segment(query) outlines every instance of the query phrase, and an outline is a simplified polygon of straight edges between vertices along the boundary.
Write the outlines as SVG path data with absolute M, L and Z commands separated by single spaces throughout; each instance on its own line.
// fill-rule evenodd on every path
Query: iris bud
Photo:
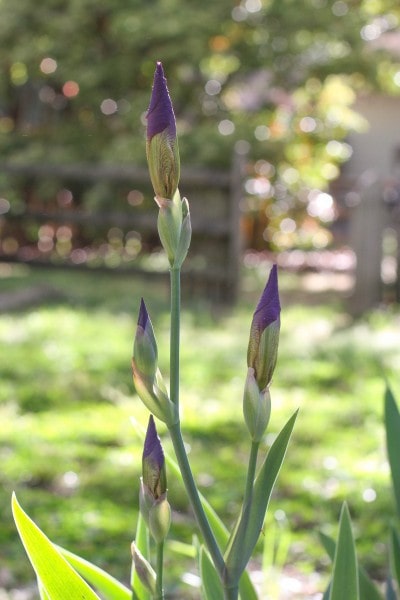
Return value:
M 277 268 L 274 264 L 270 273 L 267 283 L 254 313 L 250 333 L 247 358 L 248 370 L 243 399 L 243 410 L 245 421 L 251 437 L 254 442 L 260 442 L 269 422 L 271 410 L 271 399 L 269 389 L 277 359 L 280 325 L 280 305 L 277 276 Z
M 157 347 L 153 329 L 143 298 L 140 305 L 139 314 L 134 344 L 132 362 L 132 371 L 135 388 L 137 393 L 150 412 L 168 425 L 172 425 L 176 423 L 179 418 L 176 405 L 169 399 L 167 390 L 158 367 L 158 358 Z
M 162 542 L 167 535 L 170 527 L 171 517 L 171 513 L 170 506 L 167 500 L 167 484 L 164 453 L 156 429 L 153 417 L 151 414 L 146 435 L 142 460 L 142 476 L 139 497 L 140 511 L 145 521 L 149 528 L 151 534 L 157 543 Z
M 155 193 L 155 199 L 159 207 L 158 224 L 158 230 L 161 242 L 167 254 L 170 266 L 174 268 L 180 268 L 187 254 L 191 238 L 191 223 L 188 203 L 186 199 L 181 200 L 178 187 L 180 172 L 180 166 L 175 117 L 164 74 L 162 64 L 158 62 L 156 68 L 151 98 L 147 116 L 147 139 L 146 150 L 150 176 Z
M 161 62 L 157 62 L 150 103 L 147 113 L 147 138 L 146 151 L 150 175 L 156 198 L 172 200 L 178 187 L 180 172 L 180 166 L 175 117 Z
M 277 275 L 277 266 L 273 265 L 265 288 L 254 313 L 251 326 L 247 358 L 248 367 L 252 367 L 260 390 L 265 389 L 271 382 L 277 359 L 280 327 L 280 305 Z
M 131 545 L 131 550 L 133 561 L 134 567 L 138 577 L 143 586 L 154 596 L 156 592 L 156 574 L 155 572 L 149 563 L 143 556 L 133 541 Z

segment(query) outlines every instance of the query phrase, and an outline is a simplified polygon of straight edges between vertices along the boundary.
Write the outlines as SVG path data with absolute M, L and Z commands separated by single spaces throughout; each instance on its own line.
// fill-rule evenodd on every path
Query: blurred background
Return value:
M 319 528 L 333 534 L 342 500 L 347 497 L 354 517 L 360 556 L 376 580 L 384 580 L 387 560 L 385 527 L 393 514 L 381 421 L 384 376 L 398 389 L 400 274 L 400 9 L 397 2 L 387 0 L 304 0 L 301 5 L 291 0 L 197 1 L 168 0 L 44 1 L 39 4 L 2 0 L 0 28 L 0 328 L 2 429 L 0 439 L 3 520 L 0 530 L 0 599 L 36 598 L 32 575 L 10 518 L 10 491 L 15 488 L 23 505 L 53 539 L 127 580 L 129 576 L 129 543 L 134 534 L 141 446 L 128 418 L 132 415 L 144 426 L 148 419 L 132 388 L 129 365 L 138 301 L 145 295 L 156 329 L 163 371 L 168 371 L 168 268 L 156 234 L 156 209 L 145 163 L 145 119 L 156 60 L 162 60 L 176 114 L 182 166 L 181 193 L 189 198 L 193 220 L 193 244 L 185 267 L 182 366 L 185 428 L 199 482 L 229 524 L 235 519 L 246 467 L 247 441 L 240 410 L 249 324 L 272 261 L 280 265 L 283 318 L 280 360 L 274 383 L 274 411 L 270 436 L 279 430 L 295 408 L 302 407 L 298 426 L 268 519 L 274 551 L 261 543 L 252 569 L 262 588 L 261 598 L 317 598 L 325 583 L 328 561 L 315 536 Z M 183 548 L 171 543 L 170 597 L 199 598 L 195 567 L 188 561 L 183 584 L 179 579 Z M 170 481 L 171 502 L 175 510 L 172 538 L 191 541 L 191 518 L 183 493 Z M 210 466 L 210 447 L 219 460 Z

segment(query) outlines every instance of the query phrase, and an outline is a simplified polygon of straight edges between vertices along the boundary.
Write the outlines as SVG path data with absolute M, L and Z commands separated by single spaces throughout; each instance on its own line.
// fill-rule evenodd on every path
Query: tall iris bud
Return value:
M 186 199 L 181 200 L 178 189 L 180 170 L 179 152 L 176 131 L 176 122 L 166 80 L 161 62 L 157 62 L 150 103 L 147 113 L 147 136 L 146 151 L 151 181 L 155 192 L 155 199 L 160 209 L 158 219 L 158 230 L 162 244 L 167 254 L 171 267 L 180 268 L 187 254 L 191 238 L 191 228 L 189 206 Z
M 161 543 L 167 535 L 169 530 L 171 519 L 171 513 L 170 506 L 167 499 L 167 484 L 164 453 L 156 429 L 153 417 L 154 416 L 150 415 L 144 446 L 142 461 L 142 474 L 139 498 L 140 504 L 140 511 L 156 543 Z
M 246 423 L 253 441 L 257 442 L 261 440 L 269 421 L 271 409 L 271 401 L 269 389 L 277 359 L 280 327 L 280 305 L 277 274 L 277 268 L 275 264 L 271 270 L 267 283 L 254 313 L 251 326 L 247 357 L 248 372 L 244 392 L 243 409 Z
M 177 409 L 174 403 L 170 400 L 158 366 L 158 353 L 156 341 L 152 324 L 145 304 L 142 298 L 140 305 L 139 313 L 133 350 L 132 365 L 133 380 L 137 393 L 150 412 L 168 425 L 172 425 L 176 423 L 178 419 Z
M 157 62 L 150 103 L 147 113 L 147 141 L 146 150 L 151 180 L 157 198 L 172 200 L 178 187 L 180 171 L 180 166 L 178 144 L 176 133 L 176 124 L 174 112 L 161 62 Z

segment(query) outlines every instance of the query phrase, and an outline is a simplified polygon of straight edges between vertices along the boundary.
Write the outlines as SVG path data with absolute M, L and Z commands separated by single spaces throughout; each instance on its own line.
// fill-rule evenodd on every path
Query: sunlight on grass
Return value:
M 63 297 L 58 301 L 0 316 L 0 414 L 1 500 L 4 510 L 0 544 L 9 549 L 4 560 L 10 588 L 32 577 L 12 524 L 8 501 L 14 488 L 28 511 L 55 541 L 87 556 L 126 581 L 129 576 L 129 546 L 135 527 L 141 455 L 141 445 L 128 419 L 132 415 L 145 426 L 148 414 L 134 393 L 129 366 L 139 298 L 144 289 L 158 339 L 161 371 L 168 373 L 168 292 L 163 285 L 149 285 L 123 278 L 98 278 L 76 274 L 46 273 L 46 281 L 60 289 Z M 339 305 L 303 306 L 286 301 L 282 312 L 282 332 L 279 359 L 272 390 L 273 413 L 265 447 L 297 407 L 302 409 L 270 509 L 270 516 L 279 508 L 286 520 L 284 558 L 303 573 L 326 568 L 327 559 L 315 536 L 319 529 L 334 533 L 341 504 L 346 497 L 354 516 L 357 544 L 364 564 L 378 578 L 386 561 L 384 532 L 393 512 L 382 425 L 384 375 L 398 386 L 400 314 L 379 311 L 353 323 Z M 247 288 L 245 303 L 217 317 L 201 302 L 185 305 L 182 322 L 182 389 L 183 429 L 200 487 L 228 523 L 233 521 L 241 499 L 239 489 L 246 472 L 248 441 L 242 418 L 242 396 L 250 320 L 259 291 L 256 279 Z M 171 479 L 168 492 L 175 515 L 171 537 L 191 541 L 190 517 L 184 492 Z M 36 285 L 42 275 L 34 273 L 7 285 Z

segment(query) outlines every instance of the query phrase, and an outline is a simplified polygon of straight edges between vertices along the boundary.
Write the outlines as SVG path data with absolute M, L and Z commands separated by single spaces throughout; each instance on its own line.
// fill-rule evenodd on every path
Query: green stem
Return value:
M 224 587 L 224 592 L 227 600 L 237 598 L 234 594 L 242 574 L 242 567 L 238 568 L 241 563 L 240 555 L 242 547 L 245 541 L 253 499 L 254 484 L 259 446 L 260 443 L 252 441 L 249 458 L 241 515 L 236 529 L 231 540 L 232 544 L 227 551 L 225 556 L 227 567 L 227 575 L 230 577 L 226 579 L 226 587 Z
M 180 426 L 180 420 L 169 428 L 169 431 L 184 484 L 193 510 L 199 527 L 210 555 L 218 572 L 222 578 L 225 573 L 225 565 L 224 560 L 209 523 L 203 509 L 185 449 Z M 170 399 L 179 407 L 179 359 L 180 337 L 180 269 L 171 268 L 170 272 L 171 278 L 171 321 L 170 344 Z
M 237 586 L 233 586 L 235 587 L 224 588 L 224 600 L 238 600 L 239 596 L 239 587 Z
M 156 591 L 155 600 L 164 600 L 163 585 L 163 561 L 164 541 L 157 544 L 156 568 Z
M 257 461 L 259 446 L 259 442 L 252 441 L 247 472 L 246 484 L 245 489 L 243 505 L 244 509 L 245 510 L 251 506 L 253 490 Z
M 171 288 L 171 320 L 170 343 L 170 400 L 175 403 L 177 407 L 177 414 L 179 409 L 179 371 L 180 367 L 179 363 L 180 359 L 180 269 L 171 268 L 170 272 Z
M 194 513 L 200 530 L 207 548 L 210 553 L 214 564 L 222 579 L 225 573 L 225 565 L 224 560 L 209 523 L 203 509 L 187 456 L 180 428 L 180 421 L 172 426 L 169 427 L 169 431 L 184 484 Z

